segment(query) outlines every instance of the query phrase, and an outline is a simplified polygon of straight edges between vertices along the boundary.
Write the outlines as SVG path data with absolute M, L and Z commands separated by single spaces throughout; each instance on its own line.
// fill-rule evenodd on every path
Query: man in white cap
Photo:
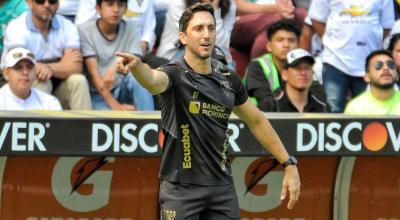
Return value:
M 281 74 L 282 79 L 285 83 L 284 89 L 281 94 L 281 95 L 275 98 L 275 102 L 274 111 L 279 112 L 331 112 L 328 104 L 310 92 L 310 88 L 313 82 L 313 64 L 316 62 L 309 52 L 303 49 L 297 48 L 299 49 L 294 49 L 288 52 L 283 67 Z
M 14 48 L 7 53 L 4 65 L 3 75 L 8 82 L 0 90 L 0 110 L 62 110 L 61 106 L 58 100 L 53 96 L 42 92 L 31 87 L 36 77 L 35 70 L 36 62 L 33 53 L 26 49 L 22 48 Z

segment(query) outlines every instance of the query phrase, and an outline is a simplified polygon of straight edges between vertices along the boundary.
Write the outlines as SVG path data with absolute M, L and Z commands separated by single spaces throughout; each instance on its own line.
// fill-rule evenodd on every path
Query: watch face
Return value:
M 290 160 L 292 163 L 290 164 L 297 164 L 297 160 L 293 155 L 292 157 L 291 155 Z
M 294 156 L 290 156 L 288 160 L 281 165 L 284 167 L 284 168 L 288 166 L 289 165 L 295 165 L 297 164 L 297 160 Z

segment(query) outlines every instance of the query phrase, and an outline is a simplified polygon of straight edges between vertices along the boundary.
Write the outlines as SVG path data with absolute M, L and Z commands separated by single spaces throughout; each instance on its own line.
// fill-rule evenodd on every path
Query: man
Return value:
M 17 47 L 21 47 L 29 49 L 35 56 L 37 61 L 36 70 L 37 79 L 34 83 L 34 87 L 39 89 L 48 93 L 53 93 L 60 101 L 64 109 L 79 110 L 91 109 L 91 103 L 87 79 L 81 74 L 82 68 L 82 60 L 80 51 L 79 36 L 76 27 L 68 20 L 60 15 L 56 14 L 59 4 L 58 0 L 27 0 L 30 11 L 26 12 L 14 20 L 10 22 L 6 30 L 2 60 L 2 64 L 9 49 Z
M 395 63 L 390 52 L 385 50 L 377 50 L 370 53 L 367 57 L 365 67 L 366 73 L 364 77 L 365 81 L 370 84 L 370 90 L 364 92 L 360 95 L 349 102 L 345 109 L 345 114 L 358 115 L 400 115 L 400 92 L 395 90 L 394 87 L 398 79 L 398 75 Z
M 257 58 L 250 63 L 246 71 L 246 75 L 244 81 L 247 91 L 253 102 L 257 105 L 259 109 L 265 112 L 273 111 L 272 107 L 277 99 L 282 96 L 284 82 L 281 77 L 281 72 L 283 71 L 287 53 L 293 49 L 298 47 L 300 32 L 295 22 L 291 20 L 279 20 L 279 21 L 269 26 L 267 32 L 268 43 L 266 45 L 266 49 L 270 52 L 258 58 Z M 312 90 L 314 94 L 319 94 L 318 97 L 323 100 L 323 96 L 322 87 L 316 82 L 312 84 Z
M 234 1 L 228 0 L 180 0 L 171 2 L 169 8 L 173 8 L 173 10 L 168 10 L 166 16 L 166 20 L 159 47 L 157 49 L 157 55 L 164 58 L 171 60 L 178 58 L 184 55 L 184 49 L 182 45 L 177 44 L 179 40 L 179 26 L 178 28 L 179 19 L 183 11 L 188 7 L 198 2 L 211 3 L 214 7 L 217 26 L 217 36 L 216 45 L 221 52 L 225 61 L 233 71 L 235 68 L 230 51 L 230 44 L 231 32 L 236 19 L 236 5 Z
M 33 55 L 30 51 L 23 48 L 16 48 L 9 51 L 6 57 L 5 62 L 4 77 L 9 82 L 0 89 L 0 110 L 62 110 L 60 103 L 56 98 L 52 96 L 35 89 L 31 88 L 33 81 L 35 78 L 35 66 L 36 62 Z
M 329 106 L 310 92 L 310 88 L 313 81 L 313 65 L 315 61 L 311 54 L 305 50 L 299 48 L 292 50 L 287 54 L 287 58 L 285 62 L 284 68 L 281 74 L 282 78 L 285 82 L 284 91 L 282 96 L 278 97 L 273 107 L 273 111 L 280 112 L 329 112 Z
M 221 62 L 211 59 L 216 36 L 215 21 L 212 4 L 198 3 L 186 9 L 179 20 L 180 34 L 180 41 L 185 47 L 185 53 L 184 57 L 156 70 L 152 70 L 142 63 L 138 57 L 125 53 L 116 53 L 118 57 L 117 64 L 120 70 L 126 72 L 130 70 L 137 80 L 153 94 L 159 94 L 162 111 L 162 126 L 165 137 L 163 149 L 163 157 L 160 173 L 160 193 L 159 197 L 162 219 L 216 219 L 220 220 L 229 219 L 240 219 L 240 210 L 233 183 L 228 155 L 228 143 L 229 133 L 227 129 L 229 117 L 232 111 L 248 124 L 250 129 L 256 137 L 285 167 L 281 199 L 285 199 L 288 189 L 290 193 L 288 208 L 292 208 L 297 200 L 300 192 L 300 181 L 294 157 L 289 157 L 279 138 L 263 114 L 253 105 L 249 102 L 244 87 L 239 78 L 234 72 L 230 72 Z
M 315 30 L 322 39 L 324 48 L 322 52 L 323 70 L 322 68 L 323 85 L 327 96 L 327 100 L 333 112 L 343 112 L 350 89 L 353 98 L 365 90 L 366 85 L 363 79 L 364 73 L 364 60 L 369 53 L 382 47 L 382 41 L 389 33 L 394 23 L 394 13 L 393 0 L 373 0 L 369 1 L 357 0 L 319 0 L 317 1 L 312 1 L 309 11 L 309 15 L 312 20 L 312 24 Z
M 114 52 L 122 50 L 139 55 L 143 55 L 140 46 L 140 30 L 137 24 L 123 21 L 122 17 L 127 8 L 127 0 L 97 0 L 96 9 L 101 18 L 95 20 L 91 20 L 79 26 L 82 52 L 87 74 L 90 78 L 90 86 L 93 109 L 100 110 L 105 110 L 109 109 L 116 110 L 145 110 L 149 111 L 154 110 L 154 103 L 153 98 L 150 93 L 139 84 L 131 74 L 125 76 L 117 73 Z

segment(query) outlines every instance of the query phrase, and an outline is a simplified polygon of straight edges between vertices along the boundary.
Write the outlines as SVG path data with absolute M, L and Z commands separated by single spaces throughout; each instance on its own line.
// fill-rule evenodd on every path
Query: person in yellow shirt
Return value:
M 390 52 L 386 50 L 377 50 L 372 52 L 367 56 L 365 65 L 366 73 L 363 79 L 370 85 L 370 89 L 362 93 L 348 103 L 345 109 L 345 113 L 351 115 L 400 115 L 400 91 L 395 91 L 395 83 L 397 82 L 398 76 L 395 63 Z

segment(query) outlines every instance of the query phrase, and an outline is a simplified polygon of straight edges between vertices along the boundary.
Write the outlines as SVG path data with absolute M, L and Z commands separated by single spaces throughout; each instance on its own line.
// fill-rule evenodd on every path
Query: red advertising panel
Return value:
M 2 181 L 0 219 L 33 220 L 158 220 L 158 172 L 161 158 L 157 157 L 128 157 L 87 158 L 79 157 L 0 157 L 0 177 Z M 283 173 L 282 167 L 278 166 L 265 176 L 265 171 L 269 164 L 264 157 L 234 157 L 232 161 L 233 175 L 241 210 L 241 220 L 329 220 L 333 219 L 333 208 L 335 181 L 339 161 L 339 157 L 314 157 L 298 158 L 302 187 L 301 195 L 298 202 L 293 210 L 288 210 L 286 206 L 288 200 L 281 202 L 279 198 Z M 392 220 L 399 219 L 400 213 L 400 193 L 399 182 L 400 158 L 393 157 L 357 158 L 352 175 L 348 211 L 349 220 L 367 219 L 372 220 Z
M 6 159 L 1 195 L 1 212 L 0 219 L 33 220 L 73 220 L 77 219 L 92 220 L 109 220 L 158 219 L 158 202 L 157 198 L 158 182 L 158 174 L 160 158 L 104 158 L 108 161 L 104 164 L 100 158 L 63 157 L 59 158 L 17 157 L 7 158 L 3 158 L 3 166 Z M 79 183 L 85 179 L 83 183 Z
M 357 157 L 355 163 L 352 176 L 349 200 L 349 220 L 369 219 L 374 220 L 400 220 L 400 157 Z
M 285 220 L 304 220 L 309 219 L 328 220 L 332 220 L 333 200 L 333 192 L 337 166 L 339 159 L 338 157 L 318 157 L 298 158 L 299 162 L 299 169 L 302 185 L 300 198 L 294 209 L 290 210 L 286 208 L 288 200 L 280 201 L 281 185 L 284 173 L 280 165 L 259 181 L 259 182 L 252 190 L 245 195 L 247 186 L 255 176 L 261 174 L 263 169 L 261 165 L 266 158 L 248 157 L 236 157 L 232 163 L 234 172 L 235 184 L 239 198 L 242 220 L 260 220 L 264 219 Z

